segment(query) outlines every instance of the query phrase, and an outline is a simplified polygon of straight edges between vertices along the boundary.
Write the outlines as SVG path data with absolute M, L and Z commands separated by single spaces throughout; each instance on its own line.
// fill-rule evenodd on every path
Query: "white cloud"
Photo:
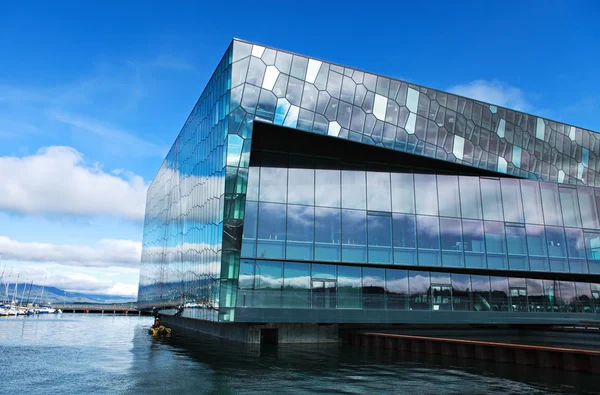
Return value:
M 0 253 L 3 259 L 24 262 L 49 262 L 69 266 L 92 267 L 124 267 L 135 268 L 139 267 L 141 256 L 141 242 L 129 240 L 101 239 L 96 248 L 85 246 L 16 241 L 4 236 L 0 236 Z
M 98 165 L 92 166 L 86 165 L 82 154 L 73 148 L 61 146 L 53 146 L 41 149 L 35 154 L 23 157 L 0 157 L 0 173 L 2 177 L 0 184 L 0 210 L 34 215 L 53 214 L 88 215 L 114 215 L 140 221 L 144 217 L 146 193 L 148 186 L 142 177 L 129 172 L 121 172 L 115 175 L 103 171 Z
M 460 85 L 456 85 L 448 88 L 448 91 L 456 94 L 496 105 L 513 109 L 520 111 L 531 111 L 531 106 L 526 99 L 524 93 L 521 89 L 496 81 L 475 80 L 468 83 Z

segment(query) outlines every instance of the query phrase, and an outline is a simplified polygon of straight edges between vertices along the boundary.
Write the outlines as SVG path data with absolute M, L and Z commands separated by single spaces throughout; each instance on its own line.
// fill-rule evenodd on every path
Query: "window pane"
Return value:
M 526 279 L 522 278 L 509 278 L 509 287 L 510 295 L 511 311 L 526 312 L 528 311 L 528 303 L 527 294 Z
M 418 250 L 418 261 L 420 266 L 441 266 L 440 257 L 439 229 L 437 217 L 417 216 L 417 226 L 418 236 L 417 240 Z
M 487 276 L 483 276 L 471 275 L 472 293 L 472 309 L 475 311 L 491 311 L 492 309 L 490 294 L 490 278 Z
M 385 269 L 365 267 L 363 269 L 363 285 L 362 289 L 363 299 L 363 309 L 385 309 Z
M 289 170 L 288 203 L 297 204 L 314 205 L 314 169 L 301 169 L 291 168 Z
M 448 311 L 452 309 L 451 290 L 452 289 L 451 282 L 451 275 L 448 273 L 432 273 L 430 275 L 431 288 L 430 286 L 432 310 L 437 311 Z
M 284 203 L 286 202 L 287 183 L 287 169 L 283 168 L 266 167 L 262 167 L 260 171 L 260 201 Z
M 575 283 L 576 288 L 577 300 L 577 311 L 585 313 L 594 313 L 594 308 L 590 285 L 589 283 Z
M 575 283 L 566 281 L 559 281 L 560 290 L 560 294 L 559 311 L 564 312 L 575 312 L 576 308 L 576 300 L 577 296 L 575 287 Z
M 528 311 L 531 312 L 542 312 L 546 311 L 549 306 L 549 301 L 545 294 L 543 280 L 537 279 L 527 279 L 527 286 L 528 302 L 529 306 Z
M 361 267 L 343 266 L 338 266 L 338 302 L 337 307 L 341 309 L 358 309 L 362 308 L 362 294 L 361 296 L 362 280 Z
M 548 251 L 550 258 L 550 268 L 552 272 L 568 272 L 567 262 L 566 259 L 556 259 L 559 258 L 566 258 L 566 246 L 563 228 L 546 227 L 546 235 L 548 243 Z
M 336 207 L 340 207 L 341 179 L 340 170 L 316 170 L 315 177 L 315 206 Z
M 429 272 L 413 271 L 409 271 L 410 310 L 430 310 L 429 292 L 430 284 Z
M 577 189 L 571 188 L 559 187 L 560 200 L 562 211 L 563 218 L 565 226 L 574 227 L 581 227 L 581 220 L 579 212 L 579 205 L 577 195 Z
M 418 214 L 433 215 L 438 215 L 436 177 L 435 175 L 415 174 L 415 184 L 416 206 L 416 210 Z
M 585 245 L 582 229 L 575 229 L 565 228 L 567 243 L 567 248 L 569 259 L 570 273 L 588 273 L 585 250 Z
M 341 256 L 340 245 L 340 210 L 338 209 L 315 207 L 315 260 L 335 261 L 339 261 Z
M 480 178 L 483 207 L 483 215 L 485 220 L 503 221 L 502 205 L 500 184 L 500 180 Z
M 258 203 L 256 202 L 247 201 L 245 210 L 243 230 L 242 245 L 241 255 L 248 257 L 255 257 L 256 255 L 257 219 L 258 221 Z
M 459 189 L 458 184 L 458 177 L 454 176 L 437 176 L 438 190 L 439 212 L 441 216 L 445 216 L 459 218 L 460 214 Z
M 442 246 L 442 260 L 443 266 L 450 267 L 464 267 L 463 254 L 463 247 L 461 225 L 460 219 L 450 218 L 440 218 L 441 248 Z
M 578 187 L 578 191 L 579 203 L 583 225 L 584 228 L 596 229 L 600 228 L 594 195 L 593 189 L 584 187 Z
M 547 255 L 547 245 L 544 227 L 543 226 L 531 225 L 527 224 L 526 227 L 527 240 L 530 263 L 530 269 L 534 271 L 549 271 L 549 267 Z
M 460 189 L 461 209 L 463 218 L 478 219 L 482 219 L 482 214 L 481 195 L 479 181 L 479 177 L 467 177 L 461 176 L 459 179 Z
M 347 262 L 366 262 L 367 256 L 367 229 L 366 212 L 358 210 L 342 210 L 342 261 Z
M 556 184 L 544 183 L 540 183 L 541 194 L 544 214 L 545 224 L 550 225 L 562 226 L 562 218 L 558 192 L 558 187 Z
M 282 262 L 270 261 L 256 261 L 255 290 L 253 304 L 256 307 L 281 307 L 281 292 L 283 284 Z
M 259 205 L 258 230 L 257 257 L 266 258 L 283 258 L 284 256 L 286 229 L 286 204 L 262 203 L 262 201 Z
M 369 263 L 386 263 L 390 264 L 393 262 L 392 255 L 392 231 L 391 216 L 368 215 L 368 259 Z
M 246 199 L 256 201 L 258 200 L 259 192 L 259 182 L 260 168 L 256 167 L 250 167 L 249 172 L 247 184 Z
M 365 172 L 361 171 L 342 171 L 342 208 L 361 209 L 366 209 L 366 185 Z
M 507 243 L 507 248 L 509 256 L 509 268 L 512 270 L 529 270 L 529 266 L 527 256 L 527 248 L 525 227 L 507 226 L 505 227 Z
M 586 253 L 588 260 L 589 272 L 595 274 L 600 274 L 600 233 L 584 232 L 584 236 L 586 248 Z
M 292 259 L 313 260 L 313 255 L 314 218 L 314 207 L 308 206 L 304 206 L 288 205 L 287 214 L 287 236 L 286 255 L 287 259 Z
M 396 310 L 409 310 L 409 301 L 408 274 L 408 270 L 402 270 L 386 269 L 386 287 L 387 309 Z
M 413 215 L 393 214 L 393 237 L 394 259 L 394 263 L 410 265 L 416 264 L 416 229 L 415 218 Z
M 254 289 L 255 262 L 251 260 L 241 260 L 240 263 L 239 281 L 239 285 L 238 285 L 240 289 Z
M 523 197 L 523 204 L 526 223 L 537 224 L 543 224 L 543 218 L 541 201 L 539 189 L 539 183 L 533 181 L 521 180 L 521 189 Z
M 504 217 L 507 222 L 523 223 L 524 219 L 519 180 L 515 179 L 503 178 L 501 180 L 502 195 L 504 211 Z
M 310 264 L 306 264 L 290 262 L 285 262 L 284 267 L 283 307 L 300 308 L 305 308 L 310 307 Z
M 485 268 L 486 266 L 484 240 L 483 221 L 467 220 L 462 220 L 463 232 L 463 246 L 465 253 L 465 258 L 466 266 L 472 268 Z
M 509 311 L 509 304 L 508 281 L 506 277 L 497 277 L 494 276 L 490 277 L 491 291 L 492 311 Z
M 393 173 L 391 175 L 392 199 L 392 211 L 402 213 L 414 214 L 415 212 L 413 174 Z
M 391 201 L 390 178 L 390 174 L 386 172 L 367 172 L 367 209 L 377 211 L 391 211 Z
M 452 274 L 452 310 L 457 311 L 467 311 L 471 310 L 470 304 L 471 302 L 471 282 L 470 275 L 466 274 Z
M 495 222 L 485 221 L 484 225 L 485 227 L 485 234 L 488 268 L 499 269 L 507 269 L 506 254 L 506 244 L 504 228 L 504 224 L 500 222 Z

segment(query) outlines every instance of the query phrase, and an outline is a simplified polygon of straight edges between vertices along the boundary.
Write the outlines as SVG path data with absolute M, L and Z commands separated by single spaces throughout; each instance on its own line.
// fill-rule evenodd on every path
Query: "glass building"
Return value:
M 158 306 L 166 310 L 185 304 L 184 317 L 207 321 L 253 323 L 558 323 L 600 318 L 600 134 L 591 131 L 398 80 L 234 39 L 204 90 L 148 190 L 138 304 L 143 308 Z

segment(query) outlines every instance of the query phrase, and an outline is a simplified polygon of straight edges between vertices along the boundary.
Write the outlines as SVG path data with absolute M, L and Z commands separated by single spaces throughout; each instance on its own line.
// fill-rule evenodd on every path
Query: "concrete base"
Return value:
M 339 342 L 339 329 L 337 324 L 329 324 L 325 325 L 313 324 L 257 324 L 235 323 L 222 323 L 172 316 L 161 316 L 162 324 L 173 329 L 175 331 L 182 331 L 185 333 L 189 331 L 199 332 L 205 334 L 229 340 L 252 344 L 259 344 L 264 343 L 269 340 L 267 334 L 275 336 L 277 344 L 304 343 L 335 343 Z

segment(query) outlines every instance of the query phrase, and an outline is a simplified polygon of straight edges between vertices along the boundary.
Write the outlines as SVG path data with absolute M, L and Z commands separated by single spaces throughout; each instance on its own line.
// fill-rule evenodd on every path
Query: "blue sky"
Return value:
M 170 4 L 153 1 L 39 2 L 4 4 L 0 19 L 0 172 L 4 181 L 0 186 L 0 249 L 4 264 L 36 282 L 46 276 L 50 284 L 76 290 L 130 294 L 136 292 L 145 190 L 231 39 L 235 37 L 489 101 L 600 132 L 600 78 L 597 70 L 600 59 L 600 3 L 594 1 L 498 2 L 467 1 L 461 2 L 337 2 L 307 1 L 295 3 L 275 2 L 179 2 Z

